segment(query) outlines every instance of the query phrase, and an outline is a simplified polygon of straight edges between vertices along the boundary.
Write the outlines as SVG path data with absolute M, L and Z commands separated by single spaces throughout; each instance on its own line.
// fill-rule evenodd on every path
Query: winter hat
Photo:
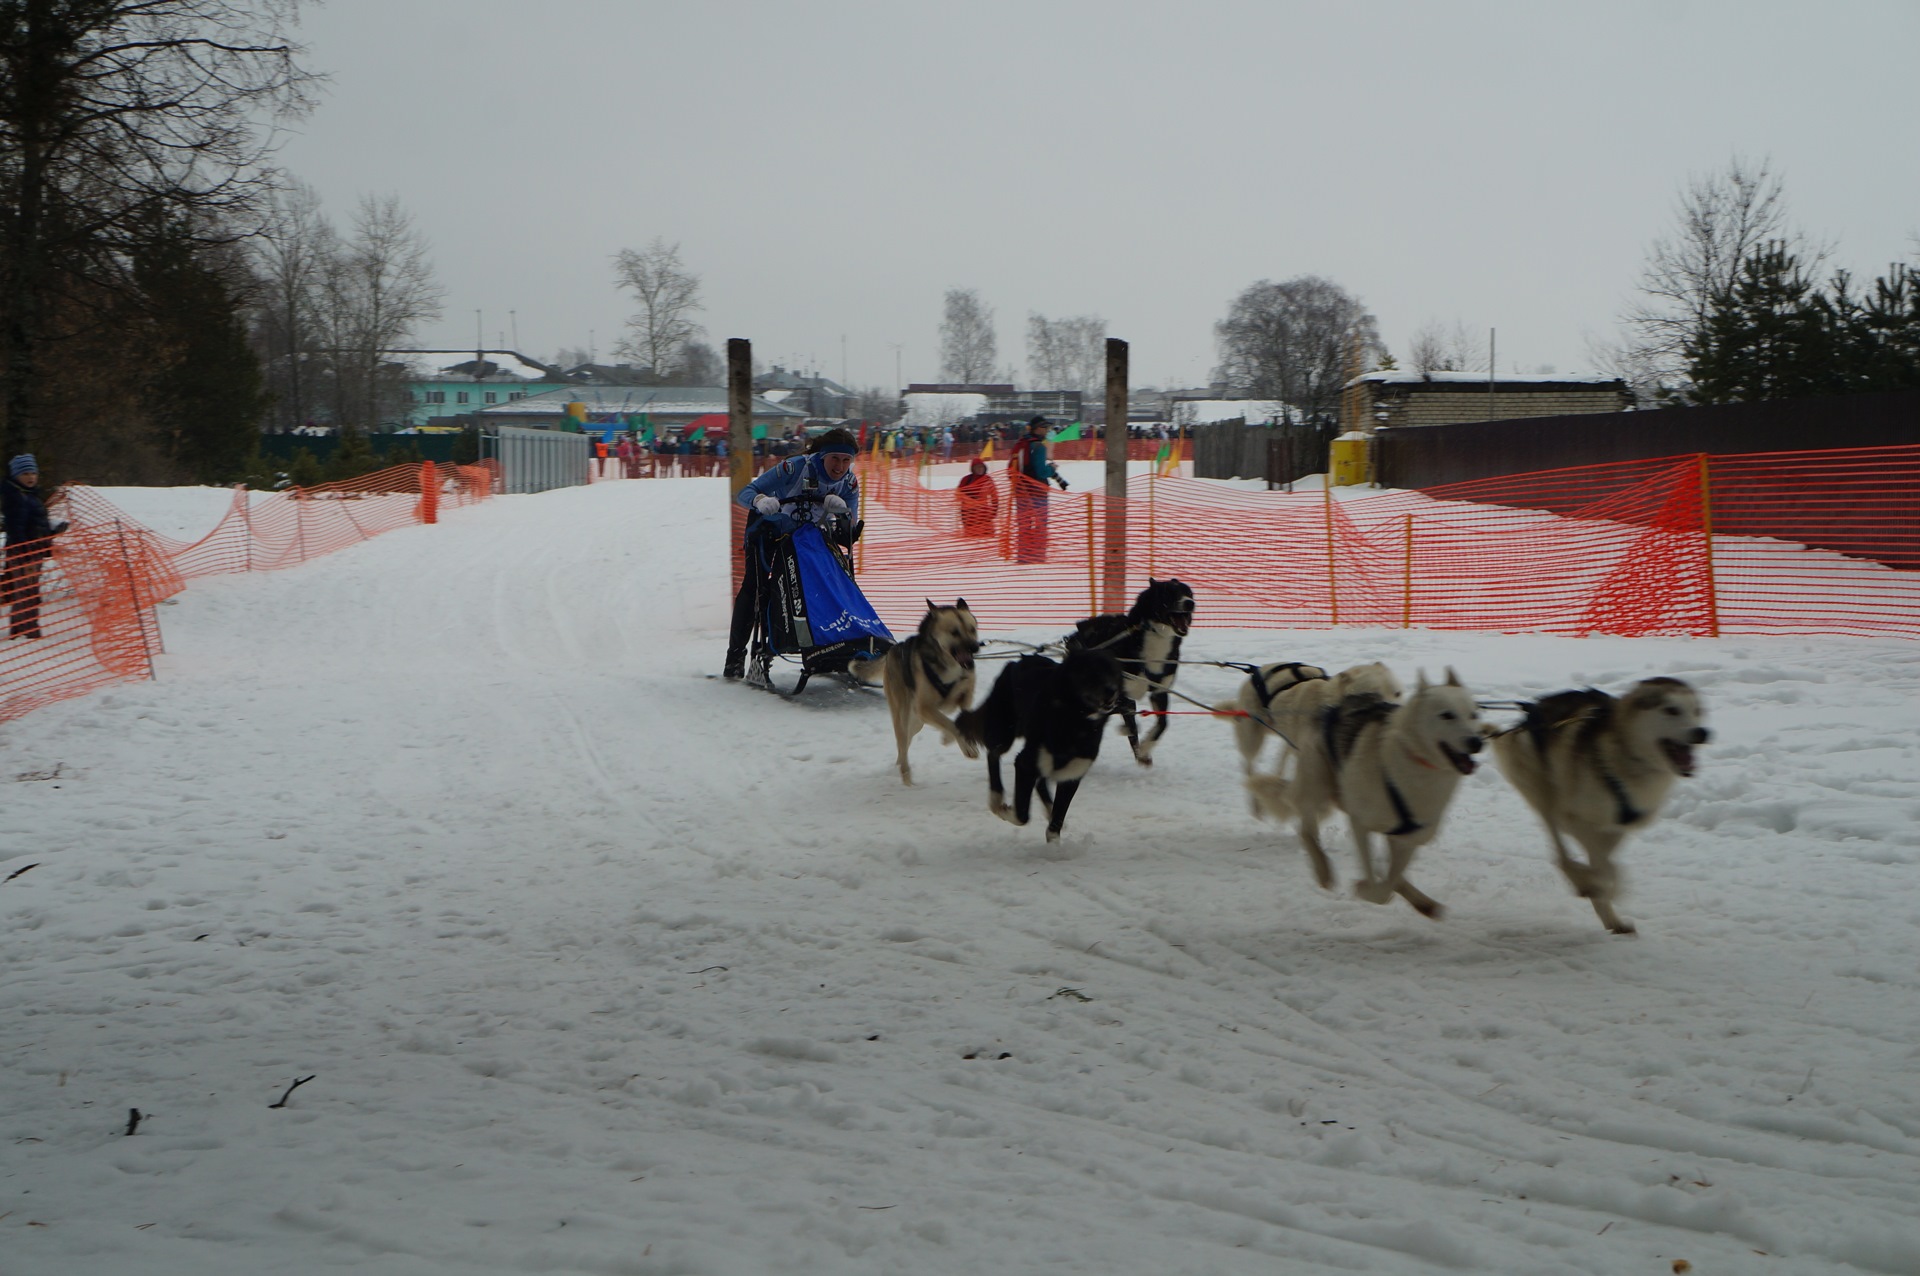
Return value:
M 1036 428 L 1044 429 L 1048 428 L 1049 424 L 1048 419 L 1043 416 L 1035 416 L 1028 424 L 1027 428 L 1028 432 L 1032 432 Z
M 37 462 L 32 454 L 21 454 L 12 458 L 8 467 L 10 477 L 17 477 L 28 472 L 38 472 Z

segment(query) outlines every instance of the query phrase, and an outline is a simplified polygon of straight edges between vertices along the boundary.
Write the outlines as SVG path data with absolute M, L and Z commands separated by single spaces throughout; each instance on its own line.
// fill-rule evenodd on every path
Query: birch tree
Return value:
M 700 310 L 700 277 L 687 270 L 680 256 L 679 246 L 656 236 L 644 250 L 623 249 L 614 257 L 616 285 L 632 293 L 639 307 L 628 322 L 628 335 L 616 347 L 616 353 L 647 365 L 658 379 L 674 378 L 685 358 L 687 345 L 704 331 L 691 317 Z
M 983 304 L 976 290 L 954 288 L 946 291 L 940 333 L 942 380 L 951 383 L 978 383 L 993 376 L 997 353 L 992 310 Z

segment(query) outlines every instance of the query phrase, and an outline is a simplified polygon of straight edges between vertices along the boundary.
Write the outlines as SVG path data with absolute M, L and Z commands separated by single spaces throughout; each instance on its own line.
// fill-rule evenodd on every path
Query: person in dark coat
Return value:
M 40 639 L 41 572 L 52 551 L 52 538 L 67 529 L 66 522 L 50 523 L 44 500 L 38 492 L 39 471 L 35 458 L 28 453 L 11 458 L 6 479 L 0 482 L 0 512 L 4 515 L 5 545 L 4 572 L 0 572 L 0 599 L 10 610 L 9 638 Z
M 1010 466 L 1015 476 L 1012 480 L 1014 515 L 1015 562 L 1036 563 L 1046 561 L 1048 548 L 1048 480 L 1055 482 L 1064 492 L 1068 485 L 1048 458 L 1047 443 L 1050 426 L 1045 416 L 1037 416 L 1029 422 L 1026 435 L 1015 445 Z

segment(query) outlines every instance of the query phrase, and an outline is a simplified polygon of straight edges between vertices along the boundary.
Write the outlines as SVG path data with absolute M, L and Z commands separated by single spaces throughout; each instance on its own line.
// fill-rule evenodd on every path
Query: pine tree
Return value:
M 160 449 L 196 482 L 229 482 L 242 473 L 250 453 L 258 449 L 259 426 L 268 406 L 262 371 L 241 317 L 242 299 L 229 271 L 223 271 L 212 250 L 199 247 L 179 226 L 162 225 L 135 250 L 132 273 L 150 329 L 147 358 L 151 367 L 146 388 L 146 413 Z
M 295 450 L 289 461 L 285 476 L 287 485 L 304 489 L 317 486 L 326 480 L 326 474 L 312 451 L 303 447 Z
M 325 467 L 327 480 L 336 482 L 357 477 L 382 467 L 382 462 L 371 446 L 364 432 L 348 424 L 341 427 L 336 448 Z
M 1846 388 L 1838 359 L 1837 323 L 1832 301 L 1815 288 L 1794 252 L 1783 242 L 1773 241 L 1746 258 L 1730 288 L 1714 300 L 1699 331 L 1687 340 L 1684 348 L 1696 403 L 1747 402 L 1837 392 Z

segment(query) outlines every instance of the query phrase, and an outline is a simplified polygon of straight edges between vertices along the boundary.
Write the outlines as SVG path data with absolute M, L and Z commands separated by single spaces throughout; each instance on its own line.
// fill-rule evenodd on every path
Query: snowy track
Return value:
M 912 790 L 898 784 L 883 702 L 819 684 L 793 703 L 715 682 L 726 610 L 721 481 L 684 480 L 501 499 L 283 573 L 201 581 L 165 610 L 161 679 L 56 706 L 10 726 L 0 744 L 9 808 L 0 884 L 0 1270 L 11 1276 L 292 1272 L 873 1273 L 1669 1272 L 1920 1273 L 1920 741 L 1920 645 L 1870 640 L 1587 641 L 1410 631 L 1195 632 L 1189 657 L 1445 666 L 1493 700 L 1668 672 L 1702 688 L 1716 738 L 1656 829 L 1624 852 L 1637 939 L 1610 938 L 1551 870 L 1542 833 L 1490 766 L 1471 778 L 1413 876 L 1450 909 L 1443 923 L 1317 891 L 1291 832 L 1251 819 L 1226 727 L 1178 717 L 1149 772 L 1112 741 L 1083 788 L 1061 848 L 989 816 L 982 768 L 921 734 Z M 137 519 L 183 521 L 196 493 L 111 493 Z M 1217 699 L 1236 675 L 1193 669 L 1180 689 Z M 1354 862 L 1343 827 L 1330 845 L 1344 881 Z

